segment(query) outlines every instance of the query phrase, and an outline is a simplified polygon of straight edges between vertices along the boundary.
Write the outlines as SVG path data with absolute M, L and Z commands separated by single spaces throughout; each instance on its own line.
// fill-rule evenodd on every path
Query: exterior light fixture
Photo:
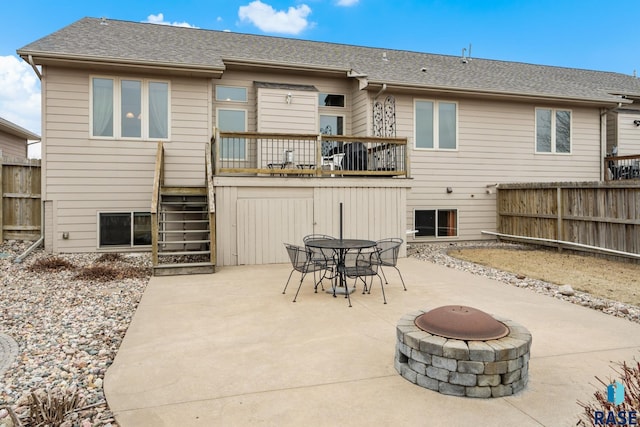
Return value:
M 292 94 L 290 91 L 286 96 L 286 102 L 287 104 L 291 104 L 292 98 Z

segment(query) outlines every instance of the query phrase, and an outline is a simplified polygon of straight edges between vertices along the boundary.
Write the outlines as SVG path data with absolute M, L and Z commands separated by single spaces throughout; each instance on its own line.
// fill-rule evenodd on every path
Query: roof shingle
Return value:
M 460 57 L 283 38 L 122 21 L 84 18 L 18 50 L 20 56 L 75 58 L 146 64 L 168 64 L 177 67 L 224 70 L 225 60 L 277 64 L 287 67 L 313 68 L 346 72 L 350 70 L 366 75 L 369 82 L 411 87 L 432 88 L 460 91 L 546 97 L 610 103 L 625 101 L 622 95 L 640 99 L 640 79 L 618 73 L 546 66 L 475 58 L 464 63 Z

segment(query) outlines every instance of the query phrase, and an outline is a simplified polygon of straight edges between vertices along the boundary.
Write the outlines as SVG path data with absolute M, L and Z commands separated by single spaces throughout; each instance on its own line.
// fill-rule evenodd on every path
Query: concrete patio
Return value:
M 296 303 L 291 303 L 297 286 L 295 273 L 286 295 L 281 292 L 291 268 L 286 264 L 255 266 L 227 267 L 212 275 L 152 277 L 115 360 L 105 376 L 106 397 L 120 427 L 169 426 L 337 426 L 441 425 L 458 426 L 575 426 L 581 410 L 576 401 L 590 401 L 594 392 L 602 387 L 595 378 L 612 379 L 614 363 L 640 357 L 640 325 L 527 290 L 413 258 L 401 259 L 399 265 L 408 288 L 405 293 L 395 270 L 385 270 L 390 283 L 385 287 L 388 303 L 384 306 L 378 282 L 370 295 L 352 294 L 352 308 L 343 297 L 333 298 L 329 293 L 313 293 L 311 276 L 306 279 Z M 505 398 L 479 399 L 448 396 L 414 385 L 397 374 L 394 365 L 397 320 L 408 312 L 454 304 L 467 305 L 514 320 L 529 329 L 533 336 L 528 385 L 523 392 Z

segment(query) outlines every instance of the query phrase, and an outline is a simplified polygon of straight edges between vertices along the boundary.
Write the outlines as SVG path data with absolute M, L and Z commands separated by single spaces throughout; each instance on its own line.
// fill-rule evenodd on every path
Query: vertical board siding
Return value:
M 255 186 L 256 183 L 264 180 L 250 178 L 246 180 L 238 179 L 216 184 L 216 205 L 218 265 L 281 263 L 289 262 L 283 243 L 302 244 L 303 236 L 315 233 L 339 236 L 339 204 L 343 202 L 343 237 L 377 240 L 388 237 L 400 237 L 404 239 L 406 229 L 405 212 L 407 188 L 403 186 L 384 188 L 375 186 L 341 184 L 335 179 L 335 186 L 315 185 L 308 179 L 296 179 L 296 183 L 303 183 L 307 185 Z M 407 254 L 402 246 L 401 257 Z

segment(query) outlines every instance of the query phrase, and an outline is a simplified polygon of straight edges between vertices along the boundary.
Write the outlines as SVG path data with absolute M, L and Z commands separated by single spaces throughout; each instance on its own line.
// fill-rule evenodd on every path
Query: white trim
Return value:
M 214 102 L 231 103 L 237 103 L 248 104 L 248 88 L 244 86 L 229 85 L 223 84 L 216 84 L 214 87 Z M 222 99 L 218 98 L 218 87 L 244 89 L 245 93 L 245 100 L 241 101 L 232 99 Z
M 537 155 L 571 155 L 573 150 L 573 110 L 565 108 L 535 107 L 534 110 L 534 153 Z M 537 136 L 537 131 L 538 127 L 537 124 L 538 120 L 537 112 L 540 110 L 547 110 L 551 112 L 551 127 L 550 131 L 551 135 L 551 144 L 550 151 L 538 151 Z M 565 111 L 570 113 L 569 146 L 569 152 L 557 152 L 556 141 L 556 113 L 559 111 Z
M 219 119 L 220 115 L 219 113 L 221 110 L 230 111 L 242 111 L 244 114 L 244 128 L 243 132 L 247 132 L 248 122 L 248 110 L 245 108 L 228 108 L 224 106 L 216 107 L 216 128 L 222 131 L 226 130 L 220 127 Z M 246 161 L 248 154 L 248 146 L 245 138 L 245 142 L 244 153 L 246 155 L 242 158 L 230 158 L 222 157 L 222 153 L 221 156 L 221 160 L 229 160 Z M 222 151 L 222 147 L 220 147 L 220 154 Z
M 413 227 L 411 229 L 418 230 L 416 223 L 416 211 L 435 211 L 434 220 L 435 220 L 434 229 L 435 234 L 431 236 L 419 236 L 417 232 L 412 236 L 416 240 L 425 240 L 430 239 L 443 240 L 450 239 L 448 240 L 457 239 L 460 237 L 459 229 L 460 231 L 460 210 L 457 208 L 413 208 L 412 221 Z M 455 227 L 456 234 L 453 236 L 438 236 L 438 211 L 456 211 L 456 229 Z
M 426 151 L 458 152 L 460 143 L 459 138 L 459 101 L 440 100 L 432 99 L 414 98 L 413 107 L 413 147 L 415 150 Z M 417 120 L 416 107 L 418 102 L 430 102 L 433 106 L 433 114 L 432 118 L 433 130 L 433 147 L 418 147 L 417 144 L 418 140 L 417 131 Z M 440 148 L 439 122 L 439 108 L 440 104 L 455 104 L 455 148 Z
M 138 248 L 149 248 L 153 245 L 134 245 L 134 214 L 147 214 L 151 217 L 151 212 L 137 210 L 127 211 L 117 210 L 119 211 L 97 211 L 96 214 L 97 238 L 96 241 L 96 249 L 104 250 L 108 249 L 127 248 L 131 249 Z M 130 218 L 130 237 L 129 245 L 109 245 L 101 246 L 100 243 L 101 239 L 100 232 L 101 226 L 100 222 L 100 218 L 101 214 L 129 214 Z
M 89 75 L 89 139 L 100 140 L 163 141 L 171 141 L 172 108 L 171 99 L 171 81 L 162 79 L 132 77 L 103 75 Z M 93 79 L 104 79 L 113 81 L 113 137 L 97 136 L 93 134 Z M 141 137 L 123 137 L 122 134 L 121 86 L 123 81 L 137 81 L 141 83 Z M 163 83 L 167 84 L 167 138 L 149 137 L 149 83 Z

